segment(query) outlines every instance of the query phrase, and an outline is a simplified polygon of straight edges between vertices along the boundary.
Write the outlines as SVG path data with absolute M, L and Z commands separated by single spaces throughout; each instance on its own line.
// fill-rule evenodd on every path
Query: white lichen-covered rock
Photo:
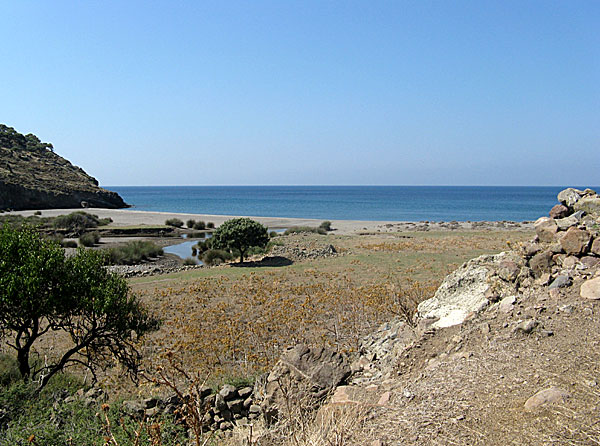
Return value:
M 487 294 L 492 285 L 490 279 L 496 272 L 500 263 L 514 260 L 515 253 L 501 253 L 496 255 L 484 255 L 469 261 L 445 278 L 433 297 L 420 303 L 418 307 L 418 316 L 423 319 L 440 318 L 431 326 L 435 328 L 444 328 L 462 323 L 470 314 L 480 312 L 488 306 L 489 302 Z

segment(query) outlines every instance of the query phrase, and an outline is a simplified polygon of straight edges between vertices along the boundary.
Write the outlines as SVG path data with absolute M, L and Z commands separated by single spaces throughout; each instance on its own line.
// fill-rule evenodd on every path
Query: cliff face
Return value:
M 90 176 L 81 169 L 53 152 L 52 144 L 42 143 L 34 134 L 22 135 L 11 128 L 0 124 L 0 210 L 10 209 L 15 210 L 61 208 L 74 208 L 82 206 L 82 202 L 86 202 L 90 207 L 117 208 L 127 207 L 127 205 L 117 193 L 100 188 L 96 179 Z

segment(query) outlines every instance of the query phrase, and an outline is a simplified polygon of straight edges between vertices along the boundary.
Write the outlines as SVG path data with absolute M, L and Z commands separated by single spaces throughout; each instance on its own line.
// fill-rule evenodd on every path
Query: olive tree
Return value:
M 68 257 L 57 243 L 44 239 L 34 230 L 26 227 L 17 229 L 6 225 L 0 229 L 0 339 L 16 351 L 20 375 L 26 380 L 39 380 L 40 388 L 46 385 L 52 376 L 70 366 L 78 364 L 87 368 L 95 375 L 95 370 L 115 360 L 122 364 L 132 377 L 136 376 L 141 357 L 135 346 L 135 338 L 157 327 L 158 321 L 149 315 L 136 297 L 130 293 L 126 281 L 120 276 L 105 270 L 105 256 L 96 251 L 79 249 L 75 255 Z M 55 343 L 65 347 L 45 355 L 44 361 L 34 361 L 33 357 L 40 340 L 47 338 L 58 332 L 65 334 L 68 342 Z
M 211 247 L 218 249 L 237 249 L 240 253 L 240 263 L 244 261 L 244 256 L 248 249 L 255 246 L 264 248 L 267 244 L 269 239 L 267 228 L 261 224 L 249 218 L 235 218 L 225 222 L 214 231 L 211 241 Z

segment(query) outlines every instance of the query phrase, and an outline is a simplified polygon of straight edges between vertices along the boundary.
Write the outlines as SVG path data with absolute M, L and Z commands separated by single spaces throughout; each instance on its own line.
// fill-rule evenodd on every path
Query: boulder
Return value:
M 565 230 L 572 226 L 576 226 L 582 219 L 585 214 L 583 211 L 579 211 L 567 217 L 554 220 L 560 230 L 564 231 Z
M 233 385 L 227 384 L 222 387 L 219 393 L 223 398 L 226 401 L 232 400 L 238 397 L 237 389 Z
M 572 207 L 581 199 L 582 191 L 572 188 L 568 188 L 558 193 L 557 197 L 559 202 L 568 207 Z
M 542 242 L 550 243 L 554 241 L 555 235 L 558 231 L 558 227 L 554 220 L 550 218 L 546 217 L 540 217 L 534 224 L 534 228 L 539 239 Z
M 469 261 L 445 278 L 433 297 L 420 303 L 418 307 L 418 316 L 423 319 L 439 319 L 432 324 L 432 328 L 442 328 L 460 324 L 471 314 L 479 312 L 489 304 L 487 293 L 491 286 L 488 280 L 497 269 L 502 262 L 515 261 L 516 254 L 502 253 L 494 256 L 484 255 Z
M 580 292 L 580 296 L 587 299 L 596 300 L 600 299 L 600 277 L 592 279 L 586 281 L 581 285 Z
M 592 197 L 585 197 L 581 199 L 573 206 L 576 211 L 583 211 L 589 214 L 596 214 L 596 215 L 600 214 L 600 197 L 596 196 Z
M 550 218 L 557 219 L 561 219 L 568 216 L 569 212 L 569 208 L 561 204 L 557 204 L 550 210 L 549 214 Z
M 542 390 L 538 392 L 527 400 L 524 406 L 525 410 L 530 411 L 534 410 L 539 407 L 544 405 L 561 402 L 571 397 L 569 393 L 561 389 L 554 387 L 550 387 L 550 388 Z
M 292 405 L 305 404 L 315 407 L 334 389 L 348 378 L 350 374 L 350 368 L 346 357 L 328 348 L 310 348 L 304 345 L 298 345 L 285 351 L 274 368 L 269 374 L 266 380 L 266 387 L 263 392 L 264 396 L 261 409 L 267 422 L 273 422 L 277 419 L 280 410 L 286 410 L 291 400 Z M 252 413 L 252 405 L 249 412 Z
M 553 253 L 549 251 L 544 251 L 537 254 L 531 258 L 529 264 L 534 274 L 534 277 L 539 278 L 543 274 L 551 271 L 553 263 Z
M 597 256 L 600 256 L 600 238 L 596 238 L 593 242 L 590 249 L 590 253 L 591 253 Z
M 591 235 L 588 231 L 579 229 L 571 226 L 559 240 L 563 249 L 567 254 L 579 256 L 586 253 L 591 240 Z

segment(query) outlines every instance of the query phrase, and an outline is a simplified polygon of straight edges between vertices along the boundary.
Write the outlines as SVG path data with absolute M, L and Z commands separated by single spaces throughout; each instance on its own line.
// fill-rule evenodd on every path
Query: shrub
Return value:
M 41 216 L 42 214 L 42 212 L 38 210 L 39 211 L 35 211 L 33 215 L 37 216 Z
M 228 252 L 224 250 L 216 249 L 210 249 L 205 251 L 202 257 L 202 261 L 207 265 L 214 265 L 222 263 L 227 260 L 232 260 L 232 255 Z
M 279 235 L 276 231 L 272 231 L 269 233 L 269 237 L 272 238 L 277 237 Z
M 70 214 L 58 216 L 53 220 L 53 226 L 59 229 L 63 229 L 76 234 L 82 234 L 86 229 L 95 228 L 101 224 L 101 220 L 95 215 L 81 211 L 77 211 Z
M 188 228 L 193 229 L 196 223 L 197 222 L 193 219 L 189 219 L 188 221 L 187 219 L 186 225 Z
M 165 225 L 180 228 L 184 225 L 183 221 L 177 218 L 170 218 L 172 219 L 168 219 L 165 221 Z
M 96 232 L 89 232 L 91 233 L 86 233 L 80 236 L 79 238 L 79 242 L 82 246 L 87 247 L 91 247 L 95 245 L 99 242 L 100 238 L 100 235 Z
M 326 231 L 332 231 L 331 225 L 331 221 L 324 221 L 319 225 L 319 229 L 320 228 Z
M 61 242 L 60 240 L 60 245 L 64 248 L 77 248 L 78 246 L 77 242 L 74 240 L 62 240 Z
M 189 258 L 184 259 L 183 264 L 187 266 L 189 266 L 196 265 L 197 264 L 195 259 L 191 257 L 187 257 Z
M 210 229 L 214 229 L 215 228 L 215 224 L 213 222 L 209 222 L 206 224 L 206 228 Z
M 194 225 L 194 229 L 198 230 L 202 230 L 206 229 L 206 225 L 204 221 L 197 221 Z
M 109 259 L 112 264 L 135 264 L 153 257 L 157 257 L 163 254 L 163 250 L 152 242 L 136 240 L 110 249 L 109 252 Z
M 286 230 L 284 234 L 285 235 L 289 235 L 297 233 L 315 233 L 323 235 L 324 235 L 328 232 L 326 230 L 320 227 L 316 228 L 315 227 L 303 226 L 298 226 L 294 227 L 291 227 Z
M 200 254 L 210 249 L 211 247 L 211 239 L 209 239 L 202 241 L 202 240 L 197 243 L 196 247 L 198 251 L 199 255 Z

